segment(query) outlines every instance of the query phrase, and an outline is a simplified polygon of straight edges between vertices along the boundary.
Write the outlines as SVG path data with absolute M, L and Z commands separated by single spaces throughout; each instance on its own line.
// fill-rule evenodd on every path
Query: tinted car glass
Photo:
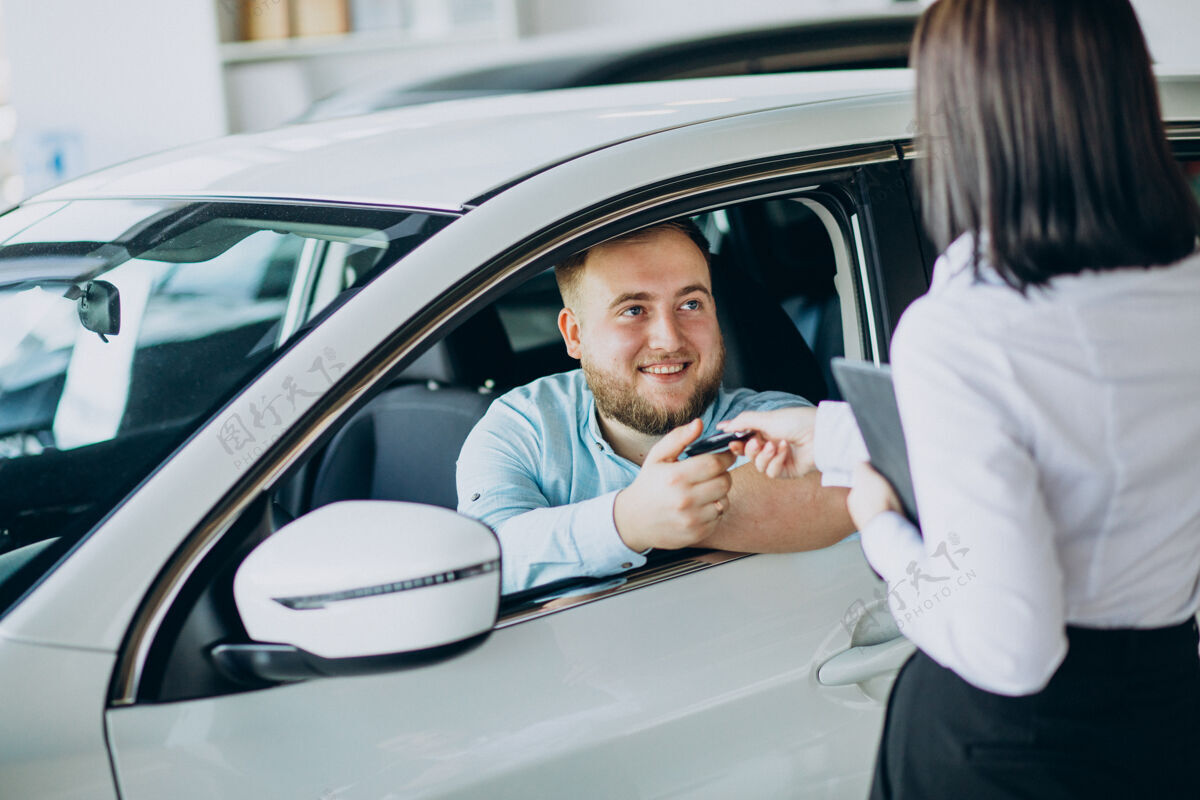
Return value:
M 0 565 L 0 613 L 8 606 L 221 406 L 252 379 L 321 312 L 445 225 L 451 218 L 422 213 L 241 203 L 106 200 L 32 205 L 0 218 L 0 371 Z

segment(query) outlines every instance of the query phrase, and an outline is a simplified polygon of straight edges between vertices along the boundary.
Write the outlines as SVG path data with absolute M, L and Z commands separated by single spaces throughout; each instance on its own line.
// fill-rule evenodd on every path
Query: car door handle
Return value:
M 818 670 L 818 680 L 823 686 L 841 686 L 859 683 L 873 677 L 898 670 L 915 650 L 915 646 L 902 635 L 879 644 L 853 647 L 838 653 L 823 663 Z

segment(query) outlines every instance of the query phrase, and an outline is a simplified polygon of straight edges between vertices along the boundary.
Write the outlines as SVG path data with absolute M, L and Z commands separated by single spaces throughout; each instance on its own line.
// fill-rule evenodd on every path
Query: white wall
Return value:
M 217 14 L 221 0 L 0 0 L 0 13 L 11 78 L 11 100 L 16 112 L 16 154 L 27 194 L 79 174 L 146 153 L 235 130 L 269 127 L 297 115 L 313 99 L 343 87 L 413 78 L 453 66 L 475 63 L 492 53 L 512 50 L 511 42 L 372 51 L 322 59 L 251 63 L 221 68 Z M 645 32 L 791 18 L 804 13 L 836 14 L 904 5 L 884 0 L 511 0 L 518 10 L 523 37 L 601 27 Z M 1200 47 L 1195 46 L 1195 32 L 1200 30 L 1200 0 L 1134 0 L 1156 59 L 1163 63 L 1200 65 Z
M 1200 0 L 1132 0 L 1150 48 L 1152 57 L 1159 63 L 1177 65 L 1200 65 L 1200 48 L 1195 40 L 1200 29 Z
M 114 3 L 91 0 L 3 0 L 3 31 L 11 78 L 11 100 L 17 116 L 16 150 L 28 194 L 69 178 L 113 163 L 194 140 L 224 134 L 226 126 L 214 6 L 210 0 L 120 0 Z

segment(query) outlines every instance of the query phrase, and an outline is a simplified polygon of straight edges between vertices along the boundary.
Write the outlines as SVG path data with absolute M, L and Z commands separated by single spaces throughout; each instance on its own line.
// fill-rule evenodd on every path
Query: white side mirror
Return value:
M 252 643 L 219 645 L 211 652 L 217 664 L 230 676 L 254 683 L 384 671 L 443 660 L 480 644 L 496 622 L 500 592 L 500 546 L 494 534 L 482 523 L 440 507 L 386 501 L 349 501 L 324 506 L 286 525 L 252 551 L 236 571 L 233 588 L 235 603 Z

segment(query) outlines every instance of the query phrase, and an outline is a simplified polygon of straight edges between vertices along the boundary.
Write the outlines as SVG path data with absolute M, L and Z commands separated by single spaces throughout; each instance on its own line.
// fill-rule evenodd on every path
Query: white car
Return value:
M 927 588 L 878 583 L 853 537 L 825 550 L 775 556 L 693 551 L 655 553 L 646 566 L 606 580 L 580 578 L 499 598 L 497 542 L 485 525 L 454 513 L 453 466 L 462 438 L 491 398 L 510 386 L 571 366 L 552 323 L 560 303 L 547 269 L 577 249 L 660 219 L 694 215 L 714 241 L 714 282 L 729 352 L 727 383 L 833 397 L 826 366 L 834 355 L 885 362 L 889 336 L 903 307 L 926 289 L 933 253 L 920 235 L 907 177 L 913 152 L 910 73 L 889 71 L 733 78 L 578 90 L 437 104 L 214 141 L 119 166 L 53 189 L 0 218 L 0 783 L 5 797 L 38 798 L 763 797 L 863 797 L 869 782 L 888 687 L 911 647 L 901 636 L 906 614 L 938 613 Z M 1200 160 L 1200 76 L 1160 76 L 1173 145 L 1193 175 Z M 909 610 L 892 619 L 881 602 L 891 592 Z

